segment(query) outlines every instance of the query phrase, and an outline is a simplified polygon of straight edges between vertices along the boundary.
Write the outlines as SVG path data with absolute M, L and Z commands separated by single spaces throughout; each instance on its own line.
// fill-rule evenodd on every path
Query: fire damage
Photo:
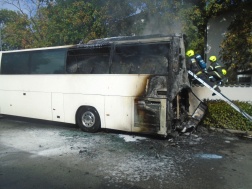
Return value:
M 185 54 L 184 35 L 177 33 L 175 34 L 166 36 L 162 35 L 137 36 L 127 37 L 117 37 L 92 40 L 85 44 L 81 43 L 73 47 L 68 50 L 66 70 L 69 74 L 141 74 L 146 75 L 146 79 L 140 87 L 139 93 L 134 100 L 134 125 L 132 131 L 153 134 L 167 135 L 172 133 L 177 130 L 183 132 L 191 128 L 195 128 L 202 118 L 207 108 L 202 102 L 191 116 L 189 113 L 189 93 L 191 92 L 189 79 L 187 74 Z

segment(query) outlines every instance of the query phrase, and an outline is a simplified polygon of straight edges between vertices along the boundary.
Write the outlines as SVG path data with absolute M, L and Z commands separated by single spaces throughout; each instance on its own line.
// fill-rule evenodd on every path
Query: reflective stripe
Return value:
M 195 74 L 198 75 L 202 73 L 202 71 L 199 71 L 199 72 Z
M 220 67 L 222 66 L 215 66 L 215 69 Z
M 214 72 L 221 80 L 222 77 L 215 71 Z
M 209 67 L 213 70 L 213 67 L 210 65 Z
M 195 58 L 192 58 L 191 61 L 192 63 L 196 63 L 196 62 Z

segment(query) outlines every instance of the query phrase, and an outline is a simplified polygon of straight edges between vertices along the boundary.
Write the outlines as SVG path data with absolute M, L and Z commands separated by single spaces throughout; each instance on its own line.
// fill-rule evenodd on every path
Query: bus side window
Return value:
M 84 59 L 78 62 L 78 67 L 79 69 L 81 74 L 108 74 L 109 72 L 109 53 L 108 55 L 98 56 L 86 56 L 82 58 Z
M 3 53 L 2 56 L 1 74 L 29 74 L 29 52 L 16 52 L 12 53 Z
M 168 53 L 168 49 L 169 48 L 164 45 L 160 44 L 154 44 L 156 45 L 150 44 L 140 44 L 142 45 L 122 46 L 117 46 L 112 60 L 112 65 L 111 70 L 112 74 L 167 74 L 168 60 L 166 57 Z
M 72 74 L 108 74 L 109 72 L 109 56 L 110 58 L 109 48 L 103 48 L 105 49 L 99 48 L 101 49 L 75 49 L 68 52 L 67 62 L 66 69 L 67 73 Z
M 33 74 L 63 74 L 65 73 L 64 69 L 65 65 L 65 49 L 56 49 L 58 50 L 52 49 L 54 50 L 44 50 L 34 51 L 30 52 L 30 73 Z
M 73 53 L 73 55 L 72 56 L 71 52 L 68 52 L 66 67 L 66 73 L 70 74 L 74 74 L 77 73 L 78 67 L 77 63 L 76 58 Z
M 126 58 L 122 56 L 124 55 L 118 54 L 114 54 L 114 57 L 113 57 L 111 70 L 112 74 L 129 74 L 130 70 L 131 71 L 133 64 L 131 65 L 129 61 L 126 60 L 128 59 L 124 59 Z

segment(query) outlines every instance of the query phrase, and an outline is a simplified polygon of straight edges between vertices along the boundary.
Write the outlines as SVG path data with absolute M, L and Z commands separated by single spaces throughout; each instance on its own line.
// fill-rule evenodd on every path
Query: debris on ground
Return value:
M 237 136 L 247 138 L 252 139 L 252 131 L 245 131 L 235 130 L 229 129 L 225 129 L 210 127 L 209 130 L 212 131 L 218 132 L 229 135 L 233 136 Z

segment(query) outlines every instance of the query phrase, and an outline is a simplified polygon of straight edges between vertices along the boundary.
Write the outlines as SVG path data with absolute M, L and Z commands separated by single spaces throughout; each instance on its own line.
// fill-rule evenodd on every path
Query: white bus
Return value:
M 189 99 L 188 95 L 190 88 L 186 68 L 183 35 L 178 34 L 167 36 L 158 35 L 150 36 L 118 37 L 93 40 L 86 44 L 10 51 L 3 51 L 0 55 L 0 114 L 4 114 L 76 124 L 85 132 L 95 132 L 102 128 L 161 135 L 165 136 L 178 128 L 186 120 L 186 116 L 189 109 Z

